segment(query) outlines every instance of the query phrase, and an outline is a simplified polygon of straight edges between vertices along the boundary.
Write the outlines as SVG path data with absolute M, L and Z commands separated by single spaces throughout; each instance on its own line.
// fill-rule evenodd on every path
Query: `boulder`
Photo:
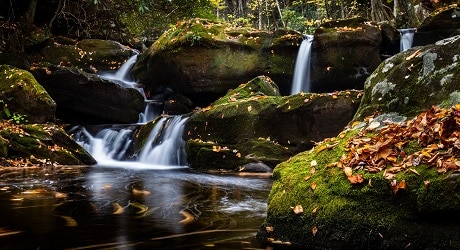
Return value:
M 0 65 L 0 84 L 1 116 L 2 119 L 10 119 L 19 123 L 41 123 L 54 122 L 55 120 L 56 103 L 50 96 L 46 90 L 38 83 L 32 74 L 27 71 L 7 65 Z
M 123 123 L 134 123 L 138 121 L 140 113 L 144 111 L 144 97 L 140 92 L 133 88 L 125 88 L 114 82 L 103 79 L 96 75 L 88 73 L 76 68 L 64 67 L 60 67 L 47 64 L 34 67 L 31 71 L 39 82 L 40 82 L 57 103 L 57 117 L 71 123 L 84 124 Z
M 414 39 L 413 46 L 422 46 L 434 43 L 439 40 L 458 35 L 460 35 L 460 7 L 457 5 L 452 5 L 447 7 L 441 8 L 435 11 L 429 15 L 417 29 L 416 33 L 414 35 Z
M 296 56 L 302 37 L 300 33 L 292 31 L 284 31 L 268 32 L 243 28 L 230 28 L 228 24 L 201 19 L 194 19 L 181 22 L 171 29 L 167 31 L 146 51 L 140 55 L 138 60 L 131 72 L 147 90 L 155 95 L 168 88 L 189 98 L 198 106 L 205 106 L 222 96 L 230 89 L 234 89 L 240 84 L 260 75 L 267 75 L 278 83 L 282 93 L 289 94 Z
M 330 94 L 306 94 L 302 93 L 290 96 L 280 96 L 277 86 L 270 78 L 262 76 L 254 79 L 230 92 L 210 106 L 194 113 L 186 123 L 184 133 L 188 148 L 188 159 L 190 167 L 203 169 L 216 168 L 235 170 L 248 163 L 263 163 L 272 167 L 297 153 L 312 147 L 314 143 L 328 137 L 337 135 L 351 119 L 358 106 L 361 93 L 357 91 L 347 91 Z
M 364 82 L 369 75 L 377 68 L 381 61 L 380 54 L 382 39 L 381 31 L 378 26 L 361 18 L 354 18 L 342 20 L 332 21 L 324 23 L 315 31 L 311 54 L 311 90 L 318 93 L 331 92 L 336 90 L 357 89 L 363 89 Z
M 366 81 L 364 95 L 359 109 L 354 119 L 359 120 L 376 112 L 384 113 L 395 112 L 408 117 L 412 117 L 424 110 L 429 108 L 433 105 L 445 105 L 449 106 L 459 101 L 460 71 L 460 35 L 439 41 L 433 44 L 422 47 L 415 47 L 404 52 L 398 54 L 384 61 L 372 74 Z
M 458 121 L 459 104 L 451 109 L 433 108 L 420 114 L 414 119 L 407 122 L 401 121 L 393 123 L 386 118 L 376 117 L 347 128 L 336 137 L 326 139 L 319 143 L 310 151 L 301 153 L 278 165 L 273 172 L 274 182 L 268 200 L 267 217 L 258 234 L 258 239 L 266 244 L 282 247 L 287 246 L 294 249 L 460 249 L 460 168 L 458 164 L 459 151 L 457 146 L 459 130 Z M 385 120 L 380 128 L 375 125 L 375 120 Z
M 137 52 L 117 42 L 108 40 L 86 39 L 70 44 L 68 40 L 56 38 L 52 44 L 47 46 L 41 50 L 39 56 L 31 57 L 30 59 L 32 63 L 48 62 L 55 65 L 70 67 L 76 67 L 82 69 L 87 72 L 98 73 L 109 71 L 113 71 L 117 69 L 133 55 Z
M 61 127 L 51 124 L 40 124 L 18 125 L 10 123 L 3 123 L 0 132 L 0 142 L 7 141 L 7 147 L 2 149 L 1 156 L 9 158 L 17 158 L 28 159 L 33 162 L 40 162 L 47 161 L 64 165 L 87 165 L 96 164 L 94 158 L 86 152 L 87 151 L 69 137 Z

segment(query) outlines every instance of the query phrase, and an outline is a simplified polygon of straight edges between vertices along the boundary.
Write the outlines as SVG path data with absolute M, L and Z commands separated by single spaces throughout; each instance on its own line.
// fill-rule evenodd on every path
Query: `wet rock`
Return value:
M 460 78 L 460 36 L 456 36 L 422 47 L 416 47 L 396 55 L 383 62 L 372 74 L 367 80 L 365 84 L 365 90 L 361 105 L 354 119 L 359 120 L 376 112 L 386 113 L 391 112 L 395 112 L 408 117 L 412 117 L 421 111 L 428 109 L 433 105 L 439 105 L 450 106 L 458 102 Z
M 272 168 L 263 163 L 259 162 L 255 163 L 249 163 L 239 168 L 239 172 L 243 172 L 260 173 L 270 173 L 272 172 Z
M 119 123 L 134 123 L 138 121 L 139 115 L 144 109 L 144 97 L 136 89 L 130 88 L 125 88 L 113 82 L 101 78 L 94 74 L 87 73 L 77 68 L 63 67 L 58 67 L 44 64 L 40 66 L 35 66 L 31 71 L 57 103 L 57 117 L 71 123 L 84 124 Z
M 186 123 L 184 133 L 188 146 L 188 157 L 190 166 L 197 168 L 221 168 L 235 170 L 239 166 L 254 162 L 261 162 L 272 167 L 297 153 L 310 148 L 314 142 L 328 137 L 337 135 L 351 119 L 359 104 L 360 92 L 356 91 L 343 92 L 332 94 L 300 94 L 282 97 L 277 91 L 276 84 L 267 77 L 258 77 L 230 92 L 210 106 L 194 113 Z
M 64 165 L 89 165 L 97 163 L 92 156 L 87 153 L 84 149 L 67 135 L 63 129 L 56 125 L 50 124 L 15 125 L 11 124 L 8 126 L 4 126 L 0 132 L 0 141 L 4 140 L 8 141 L 7 154 L 2 156 L 13 158 L 27 158 L 33 161 L 37 159 L 49 161 Z
M 7 65 L 0 65 L 0 84 L 1 116 L 2 119 L 10 119 L 16 122 L 25 123 L 41 123 L 54 122 L 55 120 L 56 103 L 50 96 L 46 90 L 38 83 L 32 74 L 27 71 Z
M 312 44 L 311 61 L 311 86 L 312 92 L 331 92 L 335 90 L 358 89 L 363 89 L 364 82 L 369 75 L 374 71 L 381 62 L 380 53 L 380 49 L 382 41 L 382 36 L 378 26 L 361 18 L 348 19 L 328 22 L 323 24 L 316 30 Z
M 452 5 L 448 7 L 442 8 L 430 14 L 417 29 L 416 33 L 414 35 L 414 46 L 422 46 L 434 43 L 437 41 L 453 36 L 460 35 L 460 7 L 456 5 Z
M 54 39 L 55 42 L 42 49 L 39 56 L 32 56 L 30 59 L 32 63 L 48 62 L 55 65 L 70 67 L 76 67 L 82 69 L 87 72 L 98 73 L 109 71 L 113 71 L 117 69 L 130 57 L 136 52 L 118 42 L 107 40 L 89 39 L 85 39 L 70 45 L 68 40 L 58 39 Z
M 182 22 L 166 32 L 145 52 L 141 54 L 138 61 L 131 72 L 153 95 L 165 88 L 170 88 L 176 93 L 183 94 L 189 98 L 198 106 L 205 106 L 222 96 L 230 89 L 236 88 L 240 83 L 245 82 L 259 75 L 267 75 L 279 84 L 281 92 L 287 94 L 290 88 L 295 61 L 299 45 L 302 40 L 302 34 L 292 31 L 278 31 L 273 33 L 245 28 L 232 29 L 227 24 L 201 19 L 195 19 Z

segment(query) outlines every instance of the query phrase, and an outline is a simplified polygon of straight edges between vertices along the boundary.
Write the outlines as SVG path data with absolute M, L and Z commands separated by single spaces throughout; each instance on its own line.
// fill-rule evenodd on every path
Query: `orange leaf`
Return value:
M 363 179 L 362 175 L 358 174 L 356 175 L 348 176 L 348 179 L 352 185 L 357 184 L 363 183 L 364 179 Z
M 315 225 L 312 229 L 312 232 L 313 236 L 316 236 L 318 230 L 316 226 Z

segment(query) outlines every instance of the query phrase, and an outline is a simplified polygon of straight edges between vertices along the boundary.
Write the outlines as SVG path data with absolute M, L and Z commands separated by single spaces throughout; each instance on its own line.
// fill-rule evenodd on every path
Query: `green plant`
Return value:
M 0 100 L 0 107 L 1 105 L 0 112 L 0 118 L 8 120 L 13 122 L 17 124 L 25 123 L 28 122 L 27 117 L 28 116 L 15 112 L 12 113 L 8 108 L 6 103 L 2 100 Z

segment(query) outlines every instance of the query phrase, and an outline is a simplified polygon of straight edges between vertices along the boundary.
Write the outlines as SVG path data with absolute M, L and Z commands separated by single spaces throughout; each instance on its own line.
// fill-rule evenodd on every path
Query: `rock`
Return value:
M 274 183 L 268 199 L 267 217 L 260 229 L 257 238 L 262 242 L 276 246 L 288 245 L 294 249 L 460 249 L 460 198 L 460 167 L 452 163 L 450 157 L 457 158 L 458 151 L 453 140 L 442 148 L 427 150 L 432 145 L 436 145 L 450 136 L 458 134 L 458 126 L 443 126 L 458 118 L 454 114 L 459 111 L 460 105 L 448 112 L 440 110 L 421 114 L 416 119 L 404 124 L 389 124 L 377 131 L 368 129 L 371 123 L 365 123 L 345 130 L 336 137 L 327 139 L 319 143 L 310 151 L 301 153 L 278 165 L 273 172 Z M 422 153 L 430 155 L 442 154 L 450 151 L 457 156 L 445 155 L 437 158 L 441 165 L 421 156 Z M 416 135 L 420 126 L 424 126 L 424 138 L 431 138 L 426 140 Z M 436 131 L 437 124 L 447 130 L 443 132 Z M 432 123 L 432 118 L 440 115 L 438 121 Z
M 188 157 L 190 166 L 196 168 L 219 168 L 235 170 L 239 166 L 254 162 L 261 162 L 272 167 L 299 152 L 311 148 L 313 141 L 318 141 L 328 137 L 337 135 L 351 119 L 359 104 L 360 92 L 356 91 L 341 92 L 332 94 L 300 94 L 282 97 L 277 90 L 276 84 L 267 77 L 258 77 L 232 91 L 217 101 L 211 106 L 194 113 L 186 123 L 184 131 L 184 135 L 188 145 Z
M 398 30 L 389 24 L 387 23 L 380 23 L 379 26 L 382 36 L 382 42 L 380 51 L 382 59 L 386 59 L 400 52 L 400 34 Z
M 254 163 L 250 163 L 246 164 L 239 169 L 239 172 L 243 172 L 260 173 L 270 173 L 272 172 L 272 168 L 261 162 L 252 162 Z
M 140 92 L 132 88 L 124 88 L 117 84 L 108 80 L 105 80 L 94 74 L 86 73 L 79 69 L 66 67 L 58 67 L 50 65 L 42 65 L 40 66 L 35 66 L 31 71 L 37 79 L 56 101 L 57 105 L 57 117 L 71 123 L 84 124 L 123 123 L 134 123 L 138 121 L 139 115 L 144 109 L 144 98 Z
M 165 114 L 172 115 L 179 115 L 188 113 L 192 111 L 194 107 L 192 101 L 185 96 L 181 94 L 178 94 L 171 96 L 168 100 L 164 102 L 163 111 Z
M 439 40 L 458 35 L 460 35 L 460 7 L 456 5 L 452 5 L 448 7 L 441 8 L 430 14 L 417 29 L 416 33 L 414 35 L 414 46 L 423 46 L 434 43 Z
M 189 98 L 198 106 L 205 106 L 222 96 L 230 89 L 235 89 L 241 82 L 246 82 L 259 75 L 267 75 L 278 83 L 282 93 L 289 94 L 296 55 L 302 38 L 302 34 L 292 31 L 278 31 L 273 33 L 245 28 L 232 29 L 227 24 L 201 19 L 194 19 L 181 22 L 173 28 L 164 33 L 146 52 L 142 53 L 132 70 L 132 74 L 144 85 L 146 89 L 154 95 L 166 88 L 170 88 L 176 93 L 183 94 Z
M 56 125 L 51 124 L 7 125 L 3 124 L 0 134 L 0 141 L 4 140 L 8 141 L 7 155 L 3 155 L 1 156 L 12 158 L 27 158 L 33 161 L 34 159 L 49 160 L 49 161 L 64 165 L 87 165 L 96 164 L 96 162 L 92 156 L 87 153 L 84 149 L 67 135 L 64 130 Z
M 364 95 L 359 109 L 353 120 L 360 120 L 376 112 L 386 113 L 391 112 L 395 112 L 408 117 L 412 117 L 422 111 L 428 109 L 433 105 L 445 105 L 449 106 L 459 101 L 457 96 L 459 95 L 458 87 L 460 84 L 460 36 L 456 36 L 422 47 L 416 47 L 396 55 L 383 62 L 372 74 L 366 81 Z
M 108 40 L 88 39 L 81 40 L 75 44 L 70 44 L 66 41 L 62 44 L 57 42 L 62 40 L 55 40 L 56 42 L 43 48 L 40 53 L 40 57 L 32 57 L 30 59 L 33 63 L 48 62 L 55 65 L 70 67 L 76 67 L 88 72 L 96 73 L 97 72 L 113 71 L 117 69 L 136 52 L 133 50 L 117 42 Z
M 366 79 L 377 67 L 381 63 L 380 54 L 380 49 L 382 41 L 382 36 L 378 26 L 371 23 L 361 18 L 354 18 L 342 20 L 326 22 L 317 29 L 314 35 L 311 54 L 311 85 L 312 92 L 320 93 L 331 92 L 336 90 L 357 89 L 363 89 L 363 84 Z
M 27 71 L 7 65 L 0 65 L 0 100 L 2 101 L 1 118 L 6 119 L 11 119 L 16 122 L 26 123 L 41 123 L 54 122 L 55 120 L 56 103 L 50 96 L 46 90 L 38 83 L 32 74 Z

